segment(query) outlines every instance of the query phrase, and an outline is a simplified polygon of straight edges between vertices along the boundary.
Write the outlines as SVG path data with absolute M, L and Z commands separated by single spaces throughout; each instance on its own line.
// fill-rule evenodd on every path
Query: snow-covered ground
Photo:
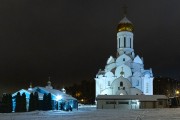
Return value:
M 39 111 L 20 113 L 0 113 L 0 120 L 180 120 L 180 108 L 175 108 L 155 109 L 147 109 L 141 110 L 143 109 L 137 110 L 123 110 L 107 109 L 101 110 L 91 106 L 83 106 L 85 107 L 81 107 L 77 110 L 74 110 L 70 112 L 60 111 Z

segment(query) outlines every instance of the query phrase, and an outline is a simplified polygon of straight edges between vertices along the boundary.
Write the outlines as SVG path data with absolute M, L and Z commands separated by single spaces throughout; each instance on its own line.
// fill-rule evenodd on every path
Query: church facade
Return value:
M 137 56 L 134 52 L 133 43 L 134 39 L 133 36 L 134 36 L 133 32 L 134 28 L 132 22 L 128 20 L 126 16 L 119 22 L 117 29 L 117 55 L 116 57 L 110 56 L 108 59 L 104 70 L 99 70 L 99 71 L 96 75 L 95 82 L 96 80 L 96 95 L 97 109 L 133 109 L 156 108 L 162 108 L 169 107 L 168 100 L 167 96 L 163 95 L 153 95 L 153 76 L 152 69 L 144 69 L 144 63 L 143 58 L 138 55 Z
M 143 58 L 138 55 L 137 56 L 134 52 L 133 43 L 134 39 L 133 36 L 134 36 L 133 32 L 134 28 L 132 22 L 128 20 L 126 16 L 119 22 L 117 29 L 117 57 L 110 56 L 108 59 L 104 70 L 100 70 L 97 74 L 95 79 L 96 83 L 96 97 L 99 95 L 153 95 L 153 76 L 152 69 L 144 69 L 144 65 Z

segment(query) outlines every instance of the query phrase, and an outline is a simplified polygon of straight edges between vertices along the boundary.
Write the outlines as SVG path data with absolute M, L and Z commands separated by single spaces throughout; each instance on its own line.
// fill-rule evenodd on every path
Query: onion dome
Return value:
M 66 93 L 66 91 L 64 87 L 60 90 L 64 93 Z
M 51 86 L 51 81 L 50 80 L 47 82 L 48 86 Z
M 117 33 L 118 32 L 124 31 L 133 32 L 134 28 L 132 22 L 128 20 L 126 16 L 119 22 L 117 29 Z

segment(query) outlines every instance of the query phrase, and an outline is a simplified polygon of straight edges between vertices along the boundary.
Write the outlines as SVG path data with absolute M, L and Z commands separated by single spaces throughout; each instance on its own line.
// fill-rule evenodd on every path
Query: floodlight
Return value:
M 58 101 L 62 99 L 62 96 L 61 95 L 57 95 L 56 97 L 56 101 Z

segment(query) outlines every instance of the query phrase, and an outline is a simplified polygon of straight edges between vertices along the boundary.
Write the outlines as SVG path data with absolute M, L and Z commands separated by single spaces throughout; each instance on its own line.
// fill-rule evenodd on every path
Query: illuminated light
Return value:
M 81 99 L 81 102 L 85 101 L 83 100 L 85 99 Z
M 58 101 L 62 99 L 62 97 L 63 96 L 59 95 L 57 96 L 56 97 L 56 101 Z
M 176 94 L 179 94 L 179 92 L 180 91 L 176 90 Z
M 120 93 L 120 95 L 125 95 L 122 93 Z

